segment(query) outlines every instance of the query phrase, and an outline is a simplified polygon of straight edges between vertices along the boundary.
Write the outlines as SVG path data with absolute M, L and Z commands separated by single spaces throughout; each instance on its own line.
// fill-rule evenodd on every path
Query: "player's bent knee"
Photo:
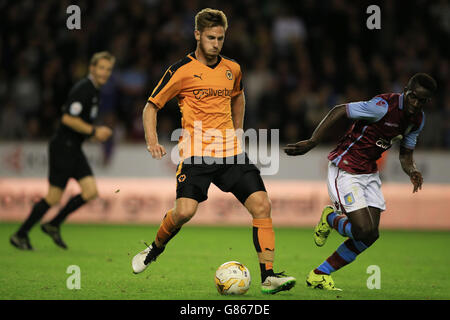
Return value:
M 195 215 L 195 211 L 189 210 L 178 209 L 173 212 L 173 217 L 175 221 L 174 221 L 176 225 L 181 225 L 186 223 Z
M 379 238 L 379 233 L 377 229 L 376 229 L 372 231 L 368 239 L 367 239 L 370 244 L 370 245 L 377 241 Z
M 50 207 L 52 207 L 58 204 L 59 204 L 60 200 L 60 196 L 59 198 L 53 197 L 47 197 L 49 196 L 45 197 L 44 199 Z
M 371 237 L 372 231 L 369 227 L 363 226 L 353 225 L 351 231 L 353 236 L 355 240 L 359 241 L 363 241 L 368 239 Z
M 271 215 L 271 203 L 269 199 L 262 199 L 252 204 L 250 212 L 254 218 L 269 218 Z
M 375 230 L 370 230 L 366 232 L 361 234 L 359 239 L 354 238 L 356 239 L 355 240 L 361 241 L 368 246 L 371 246 L 379 237 L 379 233 L 377 229 L 373 229 Z
M 95 189 L 91 189 L 93 190 L 89 190 L 82 192 L 81 197 L 82 195 L 83 200 L 87 201 L 85 202 L 90 201 L 96 199 L 98 196 L 98 191 Z
M 62 197 L 63 191 L 63 190 L 58 187 L 52 186 L 51 185 L 47 194 L 44 199 L 50 207 L 57 205 L 60 201 Z

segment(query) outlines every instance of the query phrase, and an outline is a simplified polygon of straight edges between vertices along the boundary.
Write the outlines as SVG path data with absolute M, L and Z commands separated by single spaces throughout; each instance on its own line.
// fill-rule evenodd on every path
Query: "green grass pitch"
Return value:
M 309 271 L 324 261 L 344 239 L 336 232 L 332 233 L 326 245 L 321 248 L 315 247 L 312 237 L 312 228 L 275 228 L 276 241 L 275 272 L 283 271 L 297 278 L 297 285 L 289 291 L 269 296 L 261 294 L 259 267 L 252 241 L 252 227 L 215 227 L 186 225 L 168 245 L 165 252 L 144 272 L 138 275 L 132 274 L 131 259 L 136 253 L 145 248 L 143 242 L 152 243 L 158 226 L 65 224 L 62 228 L 62 235 L 70 249 L 64 250 L 56 247 L 48 236 L 44 235 L 36 226 L 29 235 L 35 250 L 31 252 L 20 251 L 9 244 L 9 237 L 17 228 L 19 224 L 1 223 L 0 228 L 0 299 L 65 299 L 174 300 L 224 300 L 228 299 L 275 300 L 298 300 L 385 299 L 389 300 L 420 299 L 450 299 L 450 279 L 447 274 L 450 263 L 450 232 L 393 231 L 381 230 L 381 238 L 369 249 L 360 255 L 355 262 L 333 274 L 336 286 L 342 288 L 343 292 L 325 292 L 305 287 L 305 278 Z M 252 276 L 252 283 L 248 292 L 243 296 L 236 297 L 220 296 L 214 285 L 215 270 L 221 263 L 235 259 L 248 267 Z M 66 283 L 71 274 L 65 273 L 70 265 L 79 265 L 81 276 L 81 289 L 68 290 Z M 367 280 L 372 274 L 366 271 L 371 264 L 380 267 L 380 289 L 368 289 Z

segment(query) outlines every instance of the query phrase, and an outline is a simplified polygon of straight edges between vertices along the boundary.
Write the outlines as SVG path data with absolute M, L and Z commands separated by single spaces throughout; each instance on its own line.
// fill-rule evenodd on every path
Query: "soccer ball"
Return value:
M 236 261 L 229 261 L 219 266 L 215 274 L 215 284 L 217 289 L 220 294 L 225 295 L 240 295 L 245 294 L 248 290 L 250 286 L 251 282 L 251 278 L 250 273 L 247 267 L 240 263 Z

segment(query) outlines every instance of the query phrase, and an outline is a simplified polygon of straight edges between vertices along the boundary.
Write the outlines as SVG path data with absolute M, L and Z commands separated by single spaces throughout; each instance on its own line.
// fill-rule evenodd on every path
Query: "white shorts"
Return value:
M 352 174 L 341 169 L 335 166 L 333 163 L 329 162 L 328 167 L 328 176 L 327 183 L 329 196 L 338 212 L 351 212 L 366 207 L 374 207 L 378 208 L 382 211 L 386 210 L 385 201 L 381 189 L 381 182 L 378 172 L 369 174 Z

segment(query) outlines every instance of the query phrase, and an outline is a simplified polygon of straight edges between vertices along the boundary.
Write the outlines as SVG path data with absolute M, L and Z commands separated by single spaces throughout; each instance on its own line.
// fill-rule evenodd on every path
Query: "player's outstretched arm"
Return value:
M 110 138 L 112 134 L 112 130 L 108 127 L 104 126 L 94 126 L 86 122 L 79 117 L 75 116 L 72 116 L 68 114 L 64 114 L 62 117 L 62 122 L 63 124 L 80 133 L 94 137 L 97 141 L 103 142 Z
M 284 149 L 285 153 L 290 156 L 301 155 L 305 154 L 316 146 L 322 141 L 325 136 L 329 135 L 333 128 L 336 123 L 342 118 L 347 116 L 346 105 L 337 105 L 331 110 L 319 124 L 314 131 L 310 139 L 306 140 L 300 141 L 294 144 L 288 144 Z
M 410 178 L 411 182 L 413 185 L 413 193 L 418 192 L 416 191 L 421 190 L 423 182 L 423 178 L 421 172 L 417 168 L 413 159 L 413 149 L 409 149 L 403 146 L 400 146 L 399 159 L 403 170 Z
M 165 154 L 166 156 L 166 151 L 164 147 L 158 143 L 158 138 L 156 130 L 158 108 L 151 102 L 147 102 L 146 106 L 144 107 L 143 114 L 143 125 L 145 133 L 145 137 L 147 149 L 151 154 L 154 159 L 161 159 Z

